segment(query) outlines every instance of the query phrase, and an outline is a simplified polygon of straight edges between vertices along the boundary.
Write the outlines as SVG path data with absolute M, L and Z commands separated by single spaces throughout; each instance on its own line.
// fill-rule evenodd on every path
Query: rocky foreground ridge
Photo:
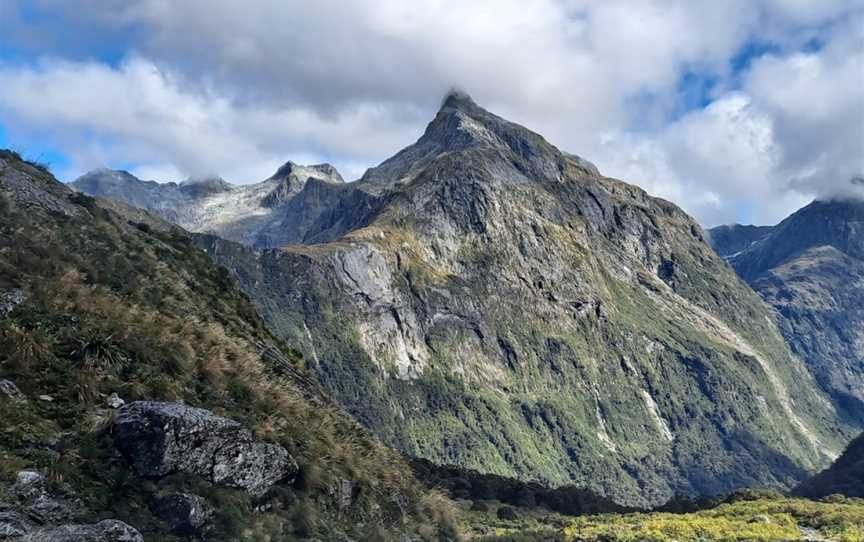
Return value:
M 852 434 L 826 396 L 782 338 L 772 311 L 708 245 L 700 226 L 678 208 L 635 187 L 603 176 L 587 161 L 558 150 L 539 135 L 485 111 L 465 95 L 450 94 L 420 139 L 351 184 L 309 183 L 283 207 L 284 220 L 243 245 L 215 235 L 199 235 L 199 245 L 234 274 L 274 332 L 299 347 L 320 381 L 352 414 L 386 442 L 420 458 L 557 485 L 576 482 L 628 504 L 659 503 L 676 493 L 716 493 L 747 485 L 789 486 L 829 463 Z
M 0 151 L 0 435 L 0 539 L 53 542 L 68 541 L 116 542 L 205 540 L 454 540 L 459 536 L 448 499 L 418 483 L 401 455 L 385 447 L 334 404 L 307 371 L 298 354 L 271 334 L 227 272 L 194 246 L 185 232 L 155 217 L 116 202 L 102 204 L 59 183 L 50 173 L 8 151 Z

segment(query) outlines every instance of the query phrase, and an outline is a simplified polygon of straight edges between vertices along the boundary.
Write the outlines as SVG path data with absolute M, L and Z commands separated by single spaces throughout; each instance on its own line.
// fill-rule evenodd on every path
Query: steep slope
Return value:
M 796 487 L 793 494 L 816 499 L 825 497 L 834 494 L 839 494 L 851 497 L 864 498 L 864 433 L 851 442 L 844 452 L 830 467 Z
M 361 212 L 341 219 L 354 227 L 338 239 L 336 229 L 325 243 L 258 251 L 209 235 L 198 240 L 216 260 L 232 270 L 274 331 L 302 348 L 321 381 L 353 414 L 388 443 L 430 461 L 554 484 L 581 483 L 628 504 L 658 503 L 679 492 L 719 492 L 746 485 L 790 486 L 834 458 L 850 435 L 800 361 L 791 355 L 765 305 L 706 244 L 701 228 L 677 207 L 624 183 L 601 176 L 590 163 L 559 151 L 538 135 L 483 110 L 464 95 L 450 95 L 419 141 L 370 171 L 352 189 L 369 195 Z M 308 231 L 290 233 L 301 240 Z M 351 212 L 340 199 L 340 212 Z
M 829 394 L 840 412 L 855 426 L 864 428 L 864 201 L 817 201 L 801 209 L 776 226 L 760 229 L 761 239 L 743 248 L 727 249 L 728 244 L 717 244 L 718 232 L 728 233 L 741 230 L 734 227 L 711 230 L 711 238 L 715 247 L 777 312 L 781 330 L 795 353 L 805 361 L 820 384 Z
M 108 540 L 97 533 L 114 531 L 114 540 L 140 540 L 135 529 L 147 540 L 186 540 L 191 529 L 208 540 L 289 540 L 312 537 L 324 540 L 414 539 L 439 540 L 455 537 L 445 501 L 421 487 L 399 454 L 386 448 L 330 402 L 304 368 L 298 355 L 274 338 L 225 270 L 218 267 L 178 228 L 117 203 L 103 207 L 93 198 L 74 192 L 9 151 L 0 151 L 0 432 L 0 538 L 33 530 L 33 540 Z
M 69 184 L 73 189 L 97 197 L 118 199 L 136 207 L 148 210 L 190 231 L 216 233 L 222 237 L 253 245 L 272 246 L 289 242 L 298 242 L 304 239 L 283 238 L 272 231 L 296 231 L 289 224 L 283 225 L 284 219 L 297 220 L 297 206 L 291 206 L 291 200 L 300 194 L 305 217 L 313 216 L 313 206 L 308 203 L 310 199 L 327 199 L 325 195 L 331 192 L 338 194 L 344 182 L 338 172 L 329 164 L 302 166 L 289 161 L 281 167 L 269 179 L 256 184 L 234 186 L 217 177 L 193 178 L 180 183 L 160 183 L 140 180 L 127 172 L 102 169 L 91 171 Z

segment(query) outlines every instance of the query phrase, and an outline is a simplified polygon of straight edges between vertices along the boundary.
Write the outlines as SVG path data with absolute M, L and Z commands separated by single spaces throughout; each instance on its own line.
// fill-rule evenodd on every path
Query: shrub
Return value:
M 470 510 L 480 512 L 488 512 L 490 507 L 487 502 L 480 500 L 476 500 L 472 502 Z
M 506 520 L 516 520 L 518 517 L 518 515 L 514 508 L 507 506 L 502 506 L 498 508 L 496 515 L 499 519 Z
M 291 515 L 291 524 L 293 532 L 298 536 L 305 538 L 310 538 L 316 534 L 318 527 L 318 517 L 315 509 L 308 500 L 304 500 L 295 505 Z

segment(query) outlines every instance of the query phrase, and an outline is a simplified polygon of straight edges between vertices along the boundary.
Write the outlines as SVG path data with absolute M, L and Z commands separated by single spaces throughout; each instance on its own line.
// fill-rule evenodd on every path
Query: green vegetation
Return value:
M 362 539 L 390 539 L 403 532 L 413 532 L 426 541 L 459 538 L 448 500 L 418 484 L 400 454 L 386 448 L 330 402 L 307 373 L 300 355 L 271 336 L 244 294 L 235 285 L 224 268 L 218 267 L 180 231 L 132 223 L 86 196 L 65 190 L 46 172 L 2 152 L 11 175 L 23 175 L 38 192 L 14 190 L 0 177 L 0 289 L 22 289 L 27 298 L 0 322 L 0 378 L 11 380 L 28 399 L 18 403 L 0 396 L 3 439 L 0 448 L 0 482 L 6 486 L 22 468 L 45 472 L 54 488 L 82 500 L 75 519 L 84 521 L 113 517 L 139 528 L 147 540 L 175 540 L 150 509 L 158 496 L 178 490 L 200 493 L 217 509 L 208 540 L 289 540 L 313 536 L 327 540 L 346 534 Z M 159 480 L 138 479 L 115 449 L 108 431 L 111 415 L 104 398 L 115 392 L 126 400 L 181 400 L 236 420 L 251 428 L 259 438 L 283 444 L 301 465 L 301 475 L 295 484 L 278 486 L 260 501 L 238 491 L 211 487 L 194 477 L 172 476 Z M 341 481 L 351 483 L 350 505 L 337 496 Z M 40 203 L 51 198 L 70 212 L 59 213 Z
M 483 506 L 479 507 L 469 501 L 460 501 L 459 518 L 468 537 L 472 540 L 487 542 L 776 542 L 811 541 L 838 542 L 864 542 L 864 500 L 833 496 L 820 502 L 761 492 L 743 492 L 687 513 L 660 512 L 614 513 L 569 517 L 537 507 L 511 507 L 497 501 L 482 501 Z
M 711 541 L 724 542 L 741 541 L 778 542 L 821 539 L 842 542 L 864 542 L 864 500 L 844 499 L 821 502 L 787 498 L 761 498 L 756 500 L 744 500 L 728 502 L 707 510 L 687 514 L 653 513 L 589 516 L 579 518 L 563 529 L 564 540 L 590 542 L 636 542 Z

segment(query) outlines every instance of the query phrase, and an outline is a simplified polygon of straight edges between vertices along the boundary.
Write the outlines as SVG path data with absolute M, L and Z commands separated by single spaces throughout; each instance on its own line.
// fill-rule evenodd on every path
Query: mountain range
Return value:
M 864 201 L 844 200 L 817 201 L 801 209 L 777 225 L 769 227 L 727 226 L 712 229 L 708 233 L 715 248 L 774 310 L 783 334 L 795 354 L 806 363 L 843 417 L 854 423 L 864 420 Z
M 121 199 L 197 233 L 195 242 L 233 274 L 275 335 L 302 351 L 306 364 L 331 396 L 384 442 L 415 457 L 553 485 L 574 484 L 589 487 L 626 505 L 658 504 L 679 493 L 717 493 L 752 485 L 789 487 L 834 460 L 863 421 L 855 412 L 855 354 L 839 331 L 824 331 L 815 320 L 808 324 L 820 334 L 795 342 L 797 320 L 776 307 L 789 296 L 758 285 L 763 275 L 788 261 L 794 230 L 729 228 L 707 233 L 682 210 L 631 185 L 602 175 L 589 161 L 559 150 L 536 133 L 484 110 L 464 94 L 450 94 L 419 140 L 349 184 L 329 165 L 301 167 L 289 162 L 269 179 L 256 185 L 232 186 L 217 178 L 175 184 L 143 182 L 124 172 L 97 170 L 71 183 L 75 189 L 94 196 Z M 843 259 L 857 257 L 856 250 L 832 248 L 814 236 L 806 259 L 837 273 L 859 273 Z M 832 361 L 828 353 L 845 345 L 848 357 Z M 789 280 L 802 268 L 788 269 Z

